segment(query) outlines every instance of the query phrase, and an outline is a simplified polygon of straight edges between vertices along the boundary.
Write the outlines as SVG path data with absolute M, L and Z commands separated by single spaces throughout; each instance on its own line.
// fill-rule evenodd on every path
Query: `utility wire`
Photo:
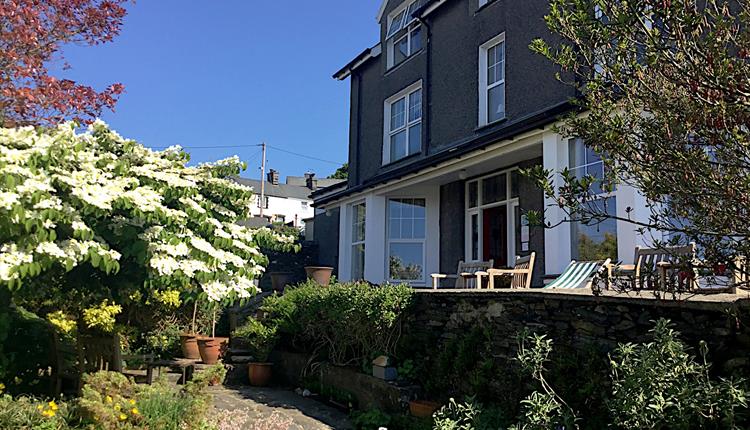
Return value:
M 339 166 L 343 164 L 342 162 L 333 161 L 307 155 L 287 150 L 277 147 L 270 145 L 265 145 L 270 149 L 271 149 L 304 158 L 317 161 Z M 184 149 L 212 149 L 235 148 L 260 147 L 263 144 L 247 144 L 245 145 L 229 145 L 207 146 L 180 146 Z M 167 147 L 154 147 L 151 149 L 156 149 L 156 150 L 169 148 Z

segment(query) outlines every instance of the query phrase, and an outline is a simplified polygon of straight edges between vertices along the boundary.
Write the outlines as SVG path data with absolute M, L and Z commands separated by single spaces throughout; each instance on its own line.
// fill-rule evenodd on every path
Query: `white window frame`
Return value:
M 422 81 L 420 80 L 385 100 L 384 104 L 383 131 L 383 140 L 382 163 L 384 165 L 394 162 L 418 153 L 422 151 L 422 142 L 423 130 L 420 134 L 419 151 L 412 153 L 409 152 L 410 143 L 409 138 L 409 128 L 421 124 L 424 112 L 425 96 L 422 86 Z M 406 148 L 407 152 L 405 156 L 397 159 L 392 159 L 390 151 L 390 141 L 392 136 L 404 130 L 406 131 Z M 405 111 L 404 126 L 398 128 L 394 130 L 390 130 L 391 122 L 391 113 L 392 105 L 402 99 L 405 101 Z M 422 90 L 421 98 L 420 117 L 410 122 L 409 119 L 409 97 L 418 90 Z
M 577 175 L 575 172 L 582 168 L 583 172 L 582 177 L 588 175 L 588 168 L 594 166 L 601 164 L 602 168 L 602 179 L 604 178 L 605 172 L 604 160 L 600 157 L 598 161 L 589 162 L 588 160 L 584 160 L 584 163 L 580 165 L 574 165 L 575 160 L 568 156 L 568 168 L 570 172 Z M 594 195 L 592 200 L 605 200 L 612 199 L 617 209 L 617 191 L 607 192 L 602 190 L 600 193 Z M 574 221 L 570 223 L 570 247 L 571 257 L 574 253 L 574 245 L 577 244 L 577 237 L 573 234 L 579 221 Z M 566 149 L 570 155 L 570 146 L 580 140 L 583 145 L 585 155 L 587 146 L 583 140 L 579 138 L 571 138 L 567 140 L 567 145 Z M 619 221 L 615 220 L 615 236 L 618 241 L 618 248 L 619 246 Z
M 262 199 L 261 200 L 261 196 L 257 196 L 256 200 L 256 204 L 257 208 L 261 208 L 261 201 L 263 201 L 264 202 L 263 209 L 268 209 L 270 200 L 268 195 L 266 195 L 262 197 L 264 198 Z
M 507 253 L 508 259 L 507 264 L 510 265 L 515 261 L 516 253 L 516 239 L 515 235 L 516 229 L 515 210 L 520 204 L 519 197 L 512 197 L 512 172 L 521 170 L 517 167 L 498 171 L 465 181 L 465 261 L 473 262 L 480 261 L 485 261 L 483 241 L 483 214 L 484 210 L 502 206 L 506 206 L 507 232 Z M 484 204 L 482 200 L 482 181 L 502 174 L 506 174 L 506 199 L 496 202 Z M 472 229 L 471 220 L 473 215 L 477 215 L 478 219 L 477 231 L 478 235 L 477 250 L 477 258 L 472 257 Z M 470 183 L 477 183 L 477 205 L 474 207 L 470 207 L 469 192 Z M 520 174 L 516 177 L 520 178 Z
M 421 26 L 417 19 L 408 16 L 408 12 L 412 5 L 416 4 L 420 0 L 414 0 L 405 2 L 389 14 L 386 29 L 387 69 L 390 69 L 408 60 L 414 54 L 420 50 L 412 51 L 412 41 L 413 35 Z M 395 52 L 397 44 L 405 38 L 407 39 L 407 51 L 406 58 L 397 64 L 395 61 Z M 402 14 L 401 18 L 401 23 L 397 25 L 397 30 L 392 32 L 391 28 L 395 19 Z M 397 38 L 395 37 L 406 28 L 406 33 Z M 422 37 L 421 32 L 419 37 Z
M 364 279 L 365 271 L 365 265 L 363 262 L 361 277 L 354 273 L 354 266 L 355 258 L 354 247 L 361 245 L 363 246 L 363 259 L 366 263 L 366 254 L 367 250 L 366 245 L 366 236 L 367 210 L 365 201 L 361 200 L 353 203 L 349 206 L 349 213 L 350 213 L 348 225 L 350 259 L 349 266 L 351 280 L 360 280 Z M 361 205 L 365 214 L 363 236 L 360 240 L 356 240 L 354 235 L 356 220 L 356 208 Z
M 423 196 L 397 197 L 393 196 L 386 199 L 386 208 L 387 220 L 385 233 L 386 237 L 386 243 L 385 250 L 386 256 L 385 260 L 386 265 L 385 269 L 386 277 L 391 283 L 404 283 L 412 285 L 426 285 L 426 257 L 427 221 L 427 198 Z M 408 239 L 392 239 L 389 234 L 391 225 L 390 216 L 390 205 L 392 200 L 420 200 L 424 201 L 425 216 L 424 220 L 425 224 L 425 236 L 420 239 L 414 238 Z M 422 278 L 415 280 L 404 280 L 391 278 L 390 269 L 390 245 L 393 243 L 408 243 L 406 244 L 416 243 L 422 245 Z
M 479 48 L 479 67 L 478 71 L 479 105 L 479 126 L 484 126 L 501 121 L 506 118 L 507 112 L 507 95 L 505 86 L 507 81 L 506 76 L 507 52 L 505 40 L 505 34 L 504 32 L 484 43 Z M 503 44 L 503 79 L 488 86 L 487 71 L 488 68 L 487 59 L 488 50 L 500 44 Z M 503 88 L 505 104 L 503 117 L 490 122 L 488 112 L 488 99 L 490 90 L 503 84 Z

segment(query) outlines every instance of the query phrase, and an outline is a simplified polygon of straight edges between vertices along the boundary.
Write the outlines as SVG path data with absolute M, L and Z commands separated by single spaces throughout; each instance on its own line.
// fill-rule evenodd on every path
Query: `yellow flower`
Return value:
M 129 402 L 130 405 L 135 405 L 136 403 L 137 402 L 133 399 L 130 399 Z
M 38 405 L 37 408 L 40 412 L 41 411 L 44 409 L 42 405 Z
M 42 412 L 42 415 L 46 417 L 54 417 L 56 413 L 52 410 L 46 410 Z
M 5 385 L 2 383 L 0 383 L 0 393 L 4 392 L 2 391 L 5 390 Z
M 119 411 L 121 410 L 121 406 L 119 404 L 115 404 L 114 406 L 114 410 Z
M 128 417 L 124 414 L 120 414 L 119 417 L 119 418 L 121 421 L 125 421 L 127 418 Z
M 56 411 L 58 410 L 58 406 L 54 401 L 50 401 L 48 404 L 50 408 L 52 411 Z
M 131 411 L 132 414 L 135 415 L 139 415 L 139 412 L 137 408 L 132 408 Z
M 112 397 L 108 395 L 107 395 L 105 399 L 107 403 L 112 403 Z

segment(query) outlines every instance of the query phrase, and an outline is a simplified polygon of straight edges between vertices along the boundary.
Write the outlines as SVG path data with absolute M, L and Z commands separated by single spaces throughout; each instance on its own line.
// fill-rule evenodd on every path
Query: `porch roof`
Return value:
M 463 156 L 473 152 L 480 151 L 495 143 L 512 138 L 518 135 L 532 130 L 536 128 L 541 128 L 558 120 L 560 116 L 574 109 L 574 105 L 569 100 L 544 110 L 526 116 L 497 129 L 493 128 L 478 136 L 456 142 L 444 150 L 404 165 L 399 166 L 370 178 L 361 184 L 332 193 L 321 190 L 315 191 L 311 195 L 314 200 L 314 206 L 321 206 L 391 181 L 399 180 L 407 175 L 413 174 L 432 167 L 436 167 L 443 163 Z

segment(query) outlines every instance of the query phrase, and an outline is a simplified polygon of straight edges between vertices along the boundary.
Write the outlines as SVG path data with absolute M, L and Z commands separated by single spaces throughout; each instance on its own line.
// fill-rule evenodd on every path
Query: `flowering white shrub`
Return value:
M 248 297 L 257 289 L 253 280 L 262 274 L 267 260 L 259 250 L 259 246 L 288 250 L 294 247 L 293 239 L 264 228 L 252 230 L 235 223 L 247 216 L 254 201 L 252 190 L 228 179 L 245 168 L 236 157 L 194 167 L 187 167 L 188 154 L 174 147 L 164 151 L 153 151 L 131 140 L 126 140 L 98 120 L 84 133 L 77 133 L 72 122 L 47 131 L 33 128 L 0 129 L 0 283 L 16 289 L 55 269 L 70 272 L 85 269 L 113 277 L 124 272 L 151 291 L 203 291 L 210 301 L 219 301 Z

